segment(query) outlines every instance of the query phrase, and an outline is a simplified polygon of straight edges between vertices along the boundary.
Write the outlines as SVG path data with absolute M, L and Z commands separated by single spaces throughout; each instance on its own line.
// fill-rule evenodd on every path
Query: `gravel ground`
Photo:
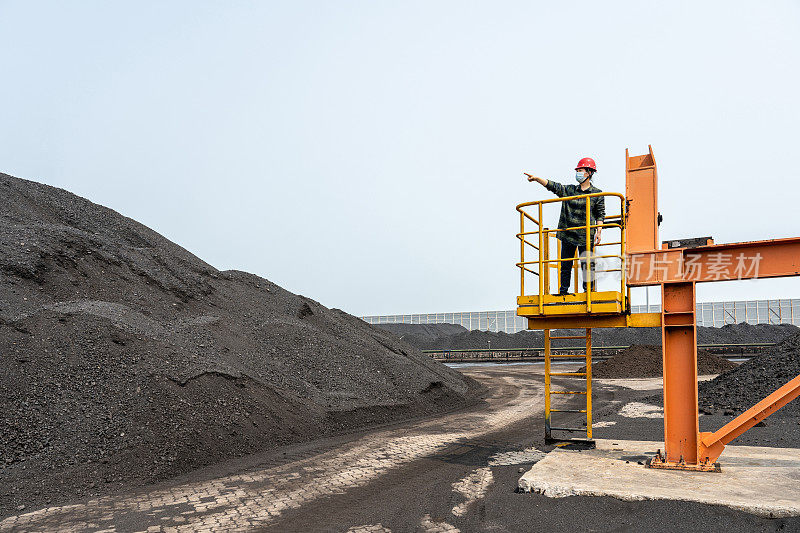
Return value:
M 513 334 L 468 330 L 462 326 L 450 324 L 425 325 L 421 324 L 383 324 L 378 327 L 403 336 L 404 340 L 424 350 L 447 349 L 464 349 L 487 348 L 490 342 L 493 349 L 542 347 L 544 344 L 542 331 L 523 331 Z M 800 333 L 800 328 L 788 324 L 776 325 L 740 323 L 727 325 L 719 328 L 705 327 L 697 327 L 698 343 L 703 344 L 730 343 L 770 343 L 779 342 L 788 337 Z M 592 332 L 593 346 L 627 346 L 635 344 L 661 345 L 661 328 L 594 328 Z M 553 346 L 575 345 L 575 340 L 553 341 Z M 583 330 L 559 330 L 559 335 L 583 334 Z
M 644 345 L 633 345 L 607 360 L 592 363 L 592 377 L 597 378 L 638 378 L 657 377 L 663 375 L 663 368 L 662 351 L 660 346 Z M 717 374 L 738 367 L 736 364 L 703 350 L 698 350 L 698 373 L 702 375 Z M 578 371 L 585 372 L 585 366 Z
M 81 495 L 96 495 L 160 480 L 206 465 L 285 444 L 450 409 L 475 401 L 476 382 L 434 361 L 395 336 L 336 309 L 330 309 L 257 276 L 237 271 L 219 271 L 136 221 L 59 189 L 0 174 L 0 386 L 2 402 L 0 421 L 0 512 L 59 502 Z
M 800 518 L 766 519 L 725 507 L 670 500 L 642 501 L 623 501 L 609 497 L 576 496 L 564 498 L 550 498 L 537 494 L 515 493 L 520 473 L 530 467 L 530 463 L 491 467 L 493 479 L 484 496 L 469 505 L 466 514 L 457 517 L 451 510 L 464 499 L 454 489 L 454 482 L 491 463 L 490 456 L 511 449 L 523 450 L 533 446 L 541 450 L 550 450 L 543 442 L 543 420 L 541 411 L 527 419 L 492 435 L 465 442 L 455 450 L 449 450 L 386 475 L 367 486 L 285 515 L 285 519 L 268 531 L 346 531 L 355 524 L 380 524 L 390 531 L 456 531 L 521 531 L 532 532 L 577 531 L 652 532 L 741 531 L 800 531 Z M 664 438 L 661 419 L 619 417 L 619 406 L 631 401 L 639 401 L 648 391 L 636 391 L 619 387 L 599 385 L 596 391 L 597 407 L 615 414 L 602 420 L 617 420 L 614 426 L 595 430 L 596 437 L 658 441 Z M 794 424 L 792 433 L 779 425 L 755 428 L 737 440 L 734 444 L 799 447 L 800 443 L 800 426 Z M 527 374 L 533 366 L 487 366 L 464 371 L 490 368 L 499 375 Z M 703 428 L 716 429 L 731 418 L 702 416 Z M 582 415 L 566 415 L 566 425 L 575 423 Z M 429 516 L 430 520 L 420 524 L 422 516 Z M 365 528 L 353 531 L 371 531 Z
M 142 530 L 151 525 L 179 524 L 190 532 L 207 524 L 220 530 L 258 519 L 264 531 L 288 532 L 455 531 L 637 531 L 660 532 L 693 531 L 798 531 L 800 518 L 766 519 L 722 506 L 668 500 L 646 501 L 622 501 L 614 498 L 585 496 L 558 498 L 516 492 L 519 476 L 552 447 L 543 443 L 542 371 L 534 365 L 487 365 L 463 370 L 487 385 L 487 402 L 433 419 L 398 424 L 390 428 L 283 447 L 214 466 L 125 495 L 118 495 L 100 502 L 84 499 L 62 509 L 48 509 L 13 522 L 19 530 L 49 530 L 50 524 L 66 527 L 84 519 L 100 527 L 115 527 L 119 531 Z M 619 406 L 638 400 L 649 392 L 599 384 L 594 393 L 598 412 L 607 411 L 616 424 L 594 430 L 599 438 L 660 440 L 663 436 L 661 419 L 619 417 Z M 758 435 L 770 445 L 798 446 L 798 439 L 776 442 L 782 428 L 768 426 L 751 430 L 743 438 Z M 507 421 L 491 431 L 485 421 L 500 417 Z M 563 413 L 567 425 L 578 422 L 582 415 Z M 197 494 L 191 502 L 177 505 L 174 500 Z M 263 512 L 278 507 L 267 519 Z M 539 409 L 528 402 L 538 398 Z M 714 429 L 724 422 L 714 420 Z M 414 450 L 428 447 L 423 454 Z

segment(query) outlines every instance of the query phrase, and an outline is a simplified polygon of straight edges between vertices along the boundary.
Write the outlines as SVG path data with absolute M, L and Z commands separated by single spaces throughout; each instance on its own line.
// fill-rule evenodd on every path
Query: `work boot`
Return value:
M 569 294 L 569 293 L 568 289 L 561 288 L 558 294 L 560 296 L 565 296 Z

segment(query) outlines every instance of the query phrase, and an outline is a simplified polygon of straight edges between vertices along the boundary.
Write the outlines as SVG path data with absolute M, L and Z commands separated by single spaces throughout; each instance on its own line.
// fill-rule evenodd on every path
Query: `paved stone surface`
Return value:
M 426 533 L 458 533 L 461 531 L 454 526 L 445 522 L 435 522 L 430 515 L 425 515 L 422 520 L 420 525 L 422 530 Z
M 611 496 L 624 500 L 679 500 L 721 505 L 766 517 L 800 516 L 800 449 L 741 446 L 727 446 L 720 459 L 722 473 L 669 471 L 647 469 L 637 462 L 654 454 L 663 444 L 659 442 L 611 440 L 599 439 L 595 450 L 573 451 L 556 448 L 520 478 L 518 487 L 523 491 L 540 493 L 555 498 L 577 495 L 596 496 Z
M 348 529 L 346 533 L 391 533 L 390 529 L 385 527 L 379 523 L 380 524 L 369 525 L 365 525 L 355 526 Z
M 537 449 L 533 447 L 518 451 L 505 452 L 496 454 L 489 458 L 488 464 L 491 466 L 502 466 L 534 463 L 543 458 L 547 454 Z
M 655 378 L 615 378 L 617 379 L 607 378 L 599 379 L 593 378 L 593 385 L 607 385 L 620 387 L 624 387 L 635 390 L 652 390 L 661 389 L 663 385 L 663 378 L 659 377 Z
M 593 379 L 593 383 L 597 385 L 607 385 L 620 387 L 624 387 L 635 390 L 660 390 L 663 386 L 663 378 L 659 376 L 651 378 L 613 378 Z M 705 375 L 698 376 L 698 381 L 707 381 L 715 378 L 717 374 Z
M 468 506 L 485 495 L 486 491 L 493 482 L 493 475 L 490 468 L 486 467 L 474 470 L 467 476 L 452 485 L 455 492 L 460 494 L 465 497 L 465 501 L 453 507 L 452 512 L 454 516 L 462 516 L 466 514 Z
M 491 377 L 493 389 L 487 399 L 490 409 L 455 414 L 399 428 L 375 432 L 335 449 L 281 465 L 252 470 L 205 481 L 91 500 L 71 505 L 46 508 L 6 518 L 0 524 L 0 531 L 45 530 L 78 531 L 92 530 L 125 531 L 195 531 L 244 530 L 272 525 L 287 511 L 309 504 L 322 497 L 344 493 L 352 488 L 362 487 L 389 471 L 452 446 L 490 433 L 523 419 L 542 408 L 542 387 L 536 383 L 527 380 L 522 387 L 513 376 Z M 422 529 L 430 531 L 456 531 L 452 526 L 429 520 L 430 524 L 421 524 Z M 481 379 L 482 372 L 477 369 L 472 375 Z M 378 524 L 355 527 L 383 527 Z
M 663 408 L 639 402 L 630 402 L 623 406 L 619 413 L 621 416 L 629 418 L 656 418 L 660 419 L 663 418 Z
M 461 531 L 454 526 L 445 522 L 438 522 L 433 520 L 428 513 L 421 520 L 418 529 L 425 533 L 458 533 Z M 381 524 L 367 525 L 355 526 L 348 529 L 345 533 L 392 533 L 390 529 L 385 527 Z

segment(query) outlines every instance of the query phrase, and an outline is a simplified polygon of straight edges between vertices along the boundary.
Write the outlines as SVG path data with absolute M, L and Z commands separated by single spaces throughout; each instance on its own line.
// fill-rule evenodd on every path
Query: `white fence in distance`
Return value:
M 746 322 L 752 324 L 792 324 L 800 327 L 800 299 L 782 299 L 778 300 L 757 300 L 696 303 L 697 326 L 718 327 L 729 324 Z M 498 311 L 452 312 L 440 313 L 362 316 L 361 319 L 371 324 L 390 324 L 394 323 L 417 324 L 436 324 L 445 323 L 461 325 L 469 330 L 480 330 L 498 332 L 515 333 L 528 328 L 526 319 L 516 316 L 516 310 Z M 632 313 L 641 313 L 648 312 L 647 305 L 633 305 Z M 660 312 L 660 305 L 649 305 L 649 312 Z

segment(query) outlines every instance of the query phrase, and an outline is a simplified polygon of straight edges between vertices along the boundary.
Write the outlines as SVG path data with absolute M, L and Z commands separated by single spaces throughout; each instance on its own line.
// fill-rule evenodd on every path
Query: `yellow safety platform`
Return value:
M 584 315 L 590 312 L 596 314 L 621 314 L 625 312 L 624 304 L 625 300 L 625 294 L 618 291 L 591 291 L 591 309 L 588 303 L 589 299 L 587 293 L 580 293 L 561 296 L 548 294 L 542 296 L 536 295 L 518 296 L 517 301 L 518 308 L 517 315 L 531 318 L 556 315 Z M 541 299 L 542 307 L 538 306 Z
M 520 242 L 520 294 L 517 299 L 517 315 L 529 318 L 529 329 L 547 329 L 537 326 L 536 322 L 547 323 L 544 319 L 557 317 L 568 323 L 568 317 L 583 318 L 590 316 L 622 316 L 630 313 L 629 296 L 624 267 L 625 247 L 625 197 L 620 194 L 603 192 L 543 200 L 520 204 L 517 209 L 520 215 L 520 232 L 516 235 Z M 586 226 L 570 228 L 550 229 L 543 224 L 546 209 L 552 209 L 554 219 L 557 214 L 554 208 L 560 208 L 562 202 L 586 202 Z M 584 249 L 592 251 L 577 261 L 573 258 L 560 259 L 561 244 L 558 238 L 561 231 L 582 231 L 585 236 Z M 605 197 L 606 208 L 618 212 L 608 215 L 599 224 L 591 220 L 591 200 L 596 197 Z M 566 295 L 557 295 L 560 268 L 568 268 L 573 271 L 571 276 L 575 293 Z M 605 240 L 595 245 L 591 241 L 591 231 L 602 227 Z M 607 281 L 614 285 L 613 290 L 596 290 Z M 587 290 L 579 292 L 581 281 L 587 285 Z M 618 279 L 610 280 L 612 273 L 618 273 Z M 534 283 L 530 283 L 529 277 L 535 277 Z M 579 276 L 579 271 L 583 271 L 583 276 Z

